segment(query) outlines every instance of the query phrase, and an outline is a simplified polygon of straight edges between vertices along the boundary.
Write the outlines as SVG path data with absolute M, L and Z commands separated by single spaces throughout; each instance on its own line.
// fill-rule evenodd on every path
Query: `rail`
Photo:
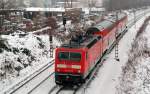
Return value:
M 21 81 L 16 84 L 10 88 L 3 92 L 3 94 L 11 94 L 17 91 L 18 90 L 24 85 L 28 83 L 34 79 L 36 77 L 46 70 L 47 68 L 51 67 L 54 63 L 54 59 L 50 61 L 51 62 L 47 64 L 42 67 L 36 71 L 32 74 L 31 74 L 25 78 Z

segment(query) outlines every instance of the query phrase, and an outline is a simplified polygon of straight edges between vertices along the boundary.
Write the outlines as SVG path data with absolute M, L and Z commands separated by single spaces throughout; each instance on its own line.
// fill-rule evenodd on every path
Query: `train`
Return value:
M 59 85 L 70 84 L 75 84 L 84 83 L 86 79 L 90 74 L 91 72 L 95 67 L 98 62 L 104 54 L 112 45 L 116 40 L 116 37 L 120 35 L 127 27 L 127 22 L 128 18 L 126 14 L 125 13 L 121 13 L 116 17 L 117 16 L 112 16 L 104 18 L 104 19 L 95 25 L 87 29 L 86 34 L 83 36 L 78 36 L 78 38 L 74 39 L 73 38 L 70 42 L 62 44 L 60 47 L 56 48 L 55 53 L 55 83 Z

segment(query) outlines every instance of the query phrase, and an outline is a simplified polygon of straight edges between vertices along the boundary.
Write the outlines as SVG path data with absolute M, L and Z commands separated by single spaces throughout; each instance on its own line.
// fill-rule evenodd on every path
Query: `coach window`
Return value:
M 81 59 L 81 54 L 80 53 L 76 53 L 70 52 L 70 60 L 76 61 L 80 61 Z
M 59 55 L 59 59 L 62 60 L 69 60 L 69 52 L 60 52 Z

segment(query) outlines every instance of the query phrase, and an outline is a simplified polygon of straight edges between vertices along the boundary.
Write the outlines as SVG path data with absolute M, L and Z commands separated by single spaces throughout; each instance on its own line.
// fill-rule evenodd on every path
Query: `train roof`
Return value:
M 118 18 L 116 18 L 116 15 L 112 15 L 112 16 L 105 19 L 109 20 L 113 22 L 116 22 L 116 20 L 120 20 L 127 16 L 126 13 L 118 13 Z
M 62 44 L 60 48 L 63 48 L 61 47 L 66 48 L 85 48 L 83 47 L 87 48 L 91 48 L 97 41 L 101 39 L 101 37 L 99 36 L 85 36 L 87 37 L 83 37 L 81 40 L 81 38 L 77 40 L 70 40 L 69 42 Z
M 112 27 L 114 24 L 115 23 L 109 20 L 104 20 L 94 26 L 89 28 L 87 31 L 88 35 L 89 34 L 92 32 L 102 31 L 102 30 Z
M 96 25 L 94 26 L 99 29 L 99 30 L 111 27 L 113 24 L 114 23 L 108 20 L 103 20 L 103 21 L 99 23 Z
M 88 35 L 89 34 L 93 32 L 98 32 L 103 30 L 109 28 L 113 27 L 116 21 L 116 15 L 114 15 L 112 16 L 107 18 L 100 22 L 94 26 L 89 28 L 87 31 Z M 126 18 L 126 14 L 124 13 L 119 13 L 118 16 L 118 20 L 120 20 L 124 18 L 125 16 Z

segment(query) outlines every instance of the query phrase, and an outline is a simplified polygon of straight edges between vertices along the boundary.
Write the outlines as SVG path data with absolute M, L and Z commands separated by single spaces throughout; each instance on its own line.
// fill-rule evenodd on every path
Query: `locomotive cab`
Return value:
M 65 44 L 60 47 L 56 49 L 55 58 L 55 80 L 56 84 L 64 85 L 65 84 L 75 84 L 84 83 L 88 75 L 92 68 L 96 63 L 94 59 L 98 59 L 99 55 L 102 51 L 100 46 L 102 45 L 102 41 L 100 36 L 88 36 L 88 39 L 85 39 L 83 43 L 82 41 L 80 44 L 77 42 L 74 43 L 73 40 L 71 44 Z M 90 54 L 94 52 L 95 53 L 94 55 Z
M 56 51 L 56 55 L 57 59 L 55 59 L 55 78 L 56 84 L 71 83 L 75 84 L 76 83 L 82 82 L 83 77 L 82 72 L 83 74 L 83 70 L 82 66 L 84 61 L 85 56 L 84 58 L 85 55 L 83 54 L 85 54 L 83 50 L 77 49 L 71 49 L 71 50 L 68 48 L 58 48 Z

